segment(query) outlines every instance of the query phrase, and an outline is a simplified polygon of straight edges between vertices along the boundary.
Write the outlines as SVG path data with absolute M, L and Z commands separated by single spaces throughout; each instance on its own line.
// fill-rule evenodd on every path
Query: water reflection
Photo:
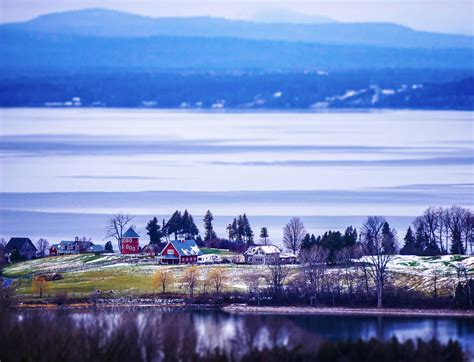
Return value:
M 24 325 L 30 320 L 45 322 L 52 327 L 44 332 L 44 338 L 48 339 L 48 333 L 54 334 L 54 328 L 65 328 L 62 332 L 73 333 L 73 329 L 82 327 L 102 341 L 120 336 L 127 340 L 138 342 L 147 353 L 158 353 L 155 351 L 193 351 L 200 355 L 204 355 L 217 349 L 229 356 L 241 356 L 253 348 L 261 349 L 282 346 L 289 348 L 299 346 L 303 349 L 315 349 L 323 340 L 355 340 L 360 338 L 365 340 L 375 337 L 386 340 L 395 336 L 401 341 L 420 338 L 428 340 L 434 337 L 446 343 L 449 339 L 458 340 L 467 351 L 474 353 L 472 342 L 474 338 L 474 318 L 397 317 L 286 315 L 233 315 L 218 311 L 195 311 L 144 309 L 116 309 L 104 311 L 35 311 L 21 312 L 11 316 L 17 325 Z M 29 333 L 25 328 L 24 333 Z

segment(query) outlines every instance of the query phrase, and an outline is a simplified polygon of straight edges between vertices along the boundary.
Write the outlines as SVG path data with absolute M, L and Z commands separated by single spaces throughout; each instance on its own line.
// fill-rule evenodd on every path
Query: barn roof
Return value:
M 36 251 L 37 251 L 37 249 L 34 245 L 29 238 L 18 237 L 14 237 L 10 239 L 5 248 L 5 252 L 8 253 L 15 249 L 20 250 L 23 246 L 25 242 L 31 244 Z
M 177 251 L 181 256 L 185 256 L 200 255 L 202 254 L 200 250 L 195 241 L 196 240 L 175 240 L 170 242 L 172 245 Z
M 131 226 L 122 236 L 122 237 L 127 238 L 138 238 L 140 237 Z

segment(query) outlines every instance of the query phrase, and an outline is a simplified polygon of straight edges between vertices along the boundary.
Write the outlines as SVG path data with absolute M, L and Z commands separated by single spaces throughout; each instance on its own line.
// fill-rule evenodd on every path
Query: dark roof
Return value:
M 202 254 L 199 248 L 194 240 L 173 240 L 175 241 L 170 241 L 170 242 L 180 255 L 183 256 L 201 255 Z
M 131 226 L 122 236 L 122 237 L 129 238 L 138 238 L 140 237 Z
M 23 246 L 25 242 L 30 243 L 34 248 L 37 252 L 37 249 L 34 244 L 33 244 L 29 238 L 14 237 L 9 240 L 9 241 L 5 248 L 5 252 L 8 253 L 15 249 L 19 251 Z

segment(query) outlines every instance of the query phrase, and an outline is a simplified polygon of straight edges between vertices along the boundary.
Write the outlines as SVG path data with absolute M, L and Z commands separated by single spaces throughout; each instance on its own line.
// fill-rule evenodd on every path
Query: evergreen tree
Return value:
M 247 244 L 247 245 L 251 245 L 254 244 L 254 234 L 249 222 L 249 221 L 245 213 L 244 213 L 242 217 L 244 232 L 244 237 Z
M 232 226 L 232 222 L 230 225 L 229 223 L 226 229 L 228 234 L 228 237 L 229 241 L 233 241 L 234 239 L 234 235 Z
M 153 218 L 153 219 L 149 221 L 146 227 L 147 233 L 149 235 L 150 239 L 150 244 L 157 244 L 161 243 L 161 239 L 162 235 L 160 228 L 160 226 L 156 217 Z
M 312 245 L 311 244 L 310 234 L 308 232 L 302 240 L 301 249 L 310 249 Z
M 235 217 L 233 221 L 232 219 L 232 223 L 230 227 L 230 231 L 229 236 L 230 234 L 230 240 L 235 241 L 237 241 L 237 235 L 239 231 L 238 228 L 237 224 L 237 220 Z
M 414 237 L 411 227 L 409 227 L 404 238 L 405 243 L 400 252 L 401 255 L 417 255 L 415 235 Z
M 451 234 L 452 240 L 451 246 L 450 250 L 451 254 L 459 254 L 461 255 L 465 253 L 464 245 L 463 245 L 461 232 L 457 229 L 453 229 Z
M 105 245 L 104 250 L 107 253 L 112 253 L 114 252 L 112 243 L 111 241 L 107 241 Z
M 437 240 L 430 239 L 426 248 L 424 251 L 424 255 L 431 256 L 441 255 L 441 251 L 437 242 L 435 241 Z
M 354 246 L 357 242 L 358 236 L 357 230 L 351 226 L 347 227 L 343 236 L 343 241 L 344 247 L 350 247 Z
M 191 214 L 186 210 L 185 210 L 182 216 L 181 221 L 181 233 L 184 237 L 186 239 L 194 239 L 199 233 L 199 231 L 197 227 Z
M 384 252 L 388 254 L 395 254 L 396 252 L 396 232 L 395 230 L 390 228 L 390 227 L 387 221 L 383 224 L 382 231 L 382 239 Z
M 419 225 L 416 231 L 415 238 L 415 255 L 424 255 L 425 249 L 427 249 L 429 239 L 427 234 L 423 226 Z
M 245 233 L 245 226 L 244 221 L 242 215 L 239 215 L 237 219 L 237 224 L 236 239 L 239 243 L 243 242 L 243 240 Z
M 267 245 L 267 239 L 269 236 L 268 231 L 266 227 L 262 227 L 260 233 L 260 238 L 264 239 L 264 244 Z
M 182 225 L 183 225 L 181 213 L 177 210 L 176 210 L 166 224 L 165 228 L 167 236 L 168 235 L 174 235 L 175 240 L 179 239 L 178 238 L 178 235 L 182 235 Z
M 214 219 L 212 214 L 210 210 L 208 210 L 203 220 L 204 222 L 205 235 L 204 238 L 205 240 L 210 241 L 214 239 L 216 239 L 216 234 L 214 231 L 213 227 L 212 222 Z

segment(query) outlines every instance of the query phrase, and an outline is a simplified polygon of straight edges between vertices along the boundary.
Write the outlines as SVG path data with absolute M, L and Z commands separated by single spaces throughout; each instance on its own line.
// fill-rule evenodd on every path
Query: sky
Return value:
M 292 0 L 190 0 L 43 0 L 0 0 L 0 22 L 4 23 L 27 20 L 46 13 L 89 8 L 106 8 L 125 11 L 154 17 L 165 16 L 191 16 L 202 15 L 222 17 L 237 19 L 248 19 L 254 17 L 256 13 L 280 11 L 293 11 L 308 15 L 326 16 L 341 22 L 392 22 L 408 26 L 420 30 L 474 35 L 474 2 L 462 0 L 446 0 L 442 1 L 422 0 L 411 1 L 405 0 L 308 0 L 304 1 Z

